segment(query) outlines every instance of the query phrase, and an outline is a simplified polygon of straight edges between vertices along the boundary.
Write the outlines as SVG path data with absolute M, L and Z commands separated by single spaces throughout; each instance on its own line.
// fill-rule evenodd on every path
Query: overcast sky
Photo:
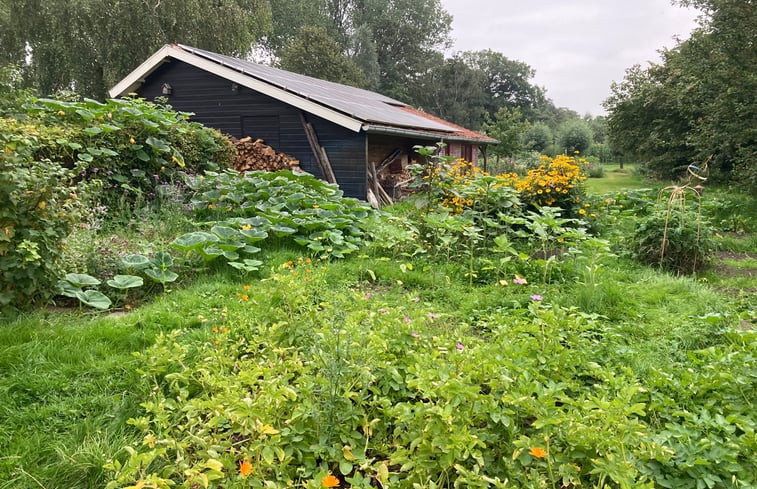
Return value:
M 671 5 L 668 0 L 441 0 L 445 8 L 453 17 L 453 52 L 461 51 L 491 49 L 502 53 L 509 58 L 525 62 L 535 70 L 534 83 L 545 88 L 548 96 L 557 106 L 568 107 L 582 114 L 600 115 L 605 113 L 600 103 L 610 94 L 610 83 L 622 80 L 626 69 L 638 63 L 646 67 L 649 61 L 659 61 L 658 49 L 675 46 L 674 36 L 685 39 L 696 25 L 697 11 Z

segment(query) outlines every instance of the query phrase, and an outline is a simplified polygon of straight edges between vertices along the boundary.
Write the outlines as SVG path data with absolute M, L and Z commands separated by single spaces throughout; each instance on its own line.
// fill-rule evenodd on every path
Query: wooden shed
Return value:
M 192 119 L 237 138 L 249 136 L 262 139 L 275 149 L 299 159 L 302 169 L 327 180 L 335 180 L 347 196 L 365 199 L 369 188 L 377 193 L 371 176 L 375 167 L 386 175 L 401 175 L 405 167 L 414 157 L 413 145 L 429 145 L 441 140 L 447 143 L 446 152 L 476 162 L 480 148 L 498 141 L 430 115 L 401 102 L 374 92 L 314 78 L 178 44 L 165 45 L 109 91 L 111 98 L 135 93 L 146 99 L 166 97 L 175 110 L 195 113 Z M 391 177 L 381 190 L 391 194 Z M 328 174 L 330 165 L 333 177 Z

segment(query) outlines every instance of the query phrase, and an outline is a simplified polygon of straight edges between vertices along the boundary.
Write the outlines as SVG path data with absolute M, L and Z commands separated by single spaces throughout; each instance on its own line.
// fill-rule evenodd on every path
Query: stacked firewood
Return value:
M 236 156 L 233 165 L 234 169 L 241 172 L 257 170 L 268 171 L 276 171 L 284 169 L 289 169 L 295 171 L 300 171 L 299 165 L 300 161 L 284 153 L 278 153 L 271 147 L 265 144 L 262 139 L 256 139 L 254 140 L 250 137 L 245 137 L 233 142 L 236 148 Z

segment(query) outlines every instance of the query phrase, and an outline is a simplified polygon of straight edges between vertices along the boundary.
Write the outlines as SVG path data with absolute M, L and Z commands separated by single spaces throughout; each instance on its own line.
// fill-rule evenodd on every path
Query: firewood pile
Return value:
M 232 140 L 236 148 L 236 156 L 233 164 L 233 168 L 240 172 L 259 170 L 266 171 L 276 171 L 284 169 L 289 169 L 293 171 L 300 171 L 300 161 L 284 153 L 278 153 L 271 147 L 265 144 L 262 139 L 257 139 L 253 140 L 250 136 L 237 140 Z
M 379 176 L 379 183 L 384 189 L 394 200 L 398 200 L 410 194 L 411 192 L 407 187 L 413 177 L 409 170 L 404 169 L 399 173 L 391 173 L 387 171 L 382 172 Z

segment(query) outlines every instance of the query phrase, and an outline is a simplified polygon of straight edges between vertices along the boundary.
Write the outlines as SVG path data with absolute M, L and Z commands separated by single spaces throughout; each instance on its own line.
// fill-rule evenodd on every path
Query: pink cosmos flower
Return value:
M 526 280 L 520 277 L 517 277 L 513 279 L 513 283 L 520 285 L 522 285 L 526 284 Z
M 540 295 L 536 294 L 532 295 L 531 294 L 530 298 L 535 301 L 542 301 L 543 299 L 544 298 Z
M 430 312 L 427 315 L 427 317 L 431 319 L 435 319 L 438 318 L 438 315 L 434 313 Z
M 456 343 L 455 348 L 460 351 L 464 350 L 464 345 L 460 343 Z

